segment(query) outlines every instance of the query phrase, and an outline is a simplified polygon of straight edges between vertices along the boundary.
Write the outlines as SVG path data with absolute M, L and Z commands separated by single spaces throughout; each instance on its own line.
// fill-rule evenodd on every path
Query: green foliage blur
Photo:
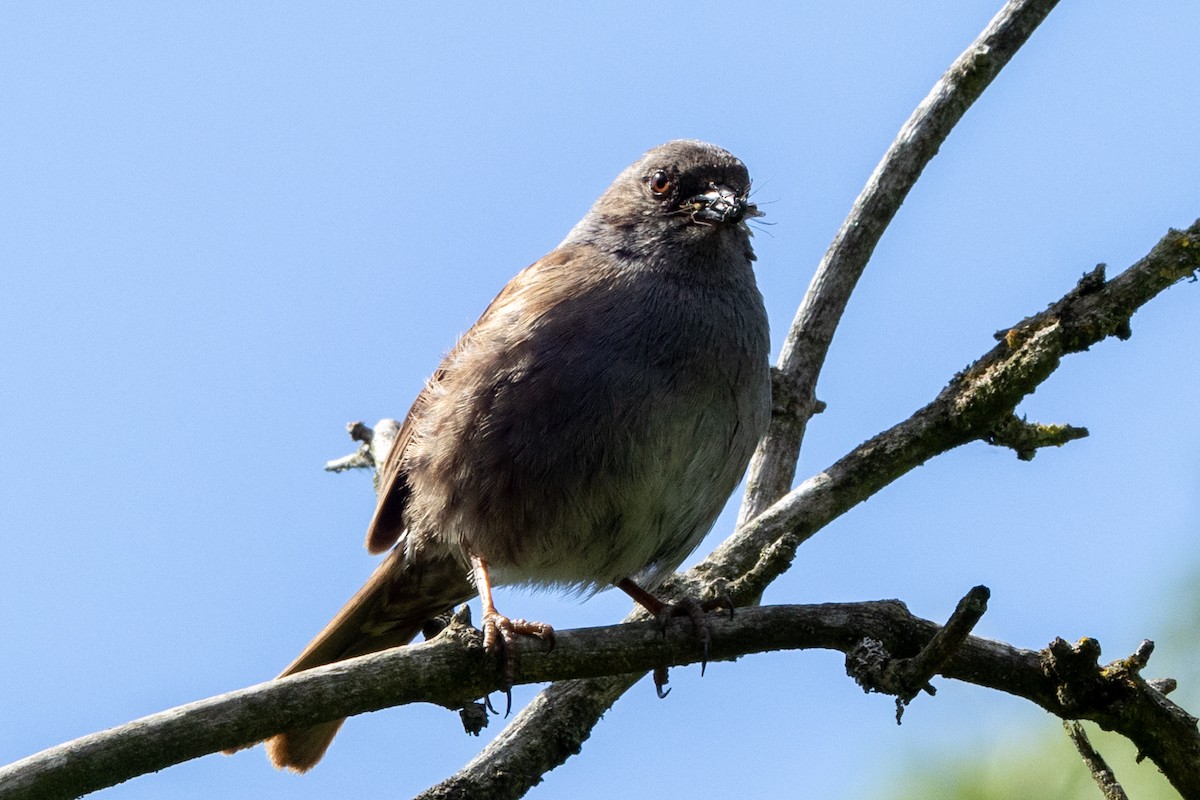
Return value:
M 1047 714 L 1043 722 L 1019 730 L 985 731 L 955 752 L 929 752 L 908 758 L 903 768 L 882 780 L 870 797 L 896 800 L 1099 800 L 1101 793 L 1059 720 Z M 1169 697 L 1194 716 L 1200 713 L 1200 583 L 1200 565 L 1195 566 L 1191 576 L 1167 593 L 1160 607 L 1171 617 L 1166 626 L 1169 632 L 1144 673 L 1146 677 L 1175 677 L 1180 685 Z M 1103 731 L 1091 723 L 1083 723 L 1093 747 L 1100 753 L 1129 797 L 1138 800 L 1178 800 L 1179 795 L 1151 762 L 1137 763 L 1135 747 L 1123 737 Z M 1106 651 L 1104 661 L 1122 657 L 1123 653 Z M 920 698 L 936 702 L 937 698 Z

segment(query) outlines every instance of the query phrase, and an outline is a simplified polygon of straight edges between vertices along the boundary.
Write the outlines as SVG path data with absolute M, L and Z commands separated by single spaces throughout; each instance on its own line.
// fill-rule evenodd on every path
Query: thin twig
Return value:
M 934 675 L 938 674 L 969 635 L 986 611 L 990 592 L 986 586 L 976 586 L 962 598 L 945 625 L 941 627 L 927 645 L 913 657 L 892 662 L 890 669 L 891 677 L 897 688 L 897 722 L 904 708 L 922 690 L 936 694 L 930 682 Z
M 815 388 L 834 333 L 855 286 L 882 235 L 927 164 L 934 157 L 954 126 L 1056 5 L 1058 0 L 1009 0 L 974 42 L 958 57 L 908 119 L 867 182 L 820 263 L 785 340 L 777 366 L 780 376 L 775 385 L 787 387 L 787 396 L 777 397 L 771 426 L 751 461 L 745 496 L 737 524 L 751 520 L 784 494 L 791 486 L 805 429 L 816 403 Z
M 872 637 L 867 637 L 846 654 L 846 672 L 867 692 L 879 692 L 894 695 L 896 699 L 896 722 L 900 724 L 905 707 L 922 691 L 934 696 L 937 692 L 930 682 L 934 675 L 939 674 L 961 646 L 986 611 L 990 591 L 984 586 L 976 586 L 961 599 L 945 626 L 941 627 L 918 653 L 908 658 L 898 658 L 891 653 L 884 642 Z
M 1091 744 L 1084 729 L 1080 723 L 1072 721 L 1063 721 L 1064 728 L 1071 739 L 1096 783 L 1107 800 L 1128 800 L 1128 796 L 1120 785 L 1111 769 Z

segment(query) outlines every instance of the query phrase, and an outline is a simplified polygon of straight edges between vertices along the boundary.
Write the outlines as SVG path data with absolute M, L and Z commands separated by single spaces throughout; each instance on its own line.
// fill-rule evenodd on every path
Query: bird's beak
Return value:
M 760 215 L 755 206 L 749 203 L 745 195 L 741 195 L 724 186 L 712 184 L 709 191 L 695 196 L 688 203 L 693 207 L 692 220 L 707 224 L 737 223 L 748 217 L 755 217 Z

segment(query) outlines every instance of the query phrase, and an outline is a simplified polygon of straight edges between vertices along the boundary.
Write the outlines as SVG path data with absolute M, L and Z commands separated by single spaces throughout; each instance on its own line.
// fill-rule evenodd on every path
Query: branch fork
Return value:
M 881 641 L 866 638 L 846 656 L 847 673 L 867 692 L 877 692 L 895 695 L 897 725 L 901 722 L 904 709 L 922 691 L 935 696 L 936 690 L 930 682 L 956 653 L 986 611 L 990 590 L 984 586 L 976 586 L 962 598 L 945 625 L 938 629 L 916 655 L 906 658 L 892 658 Z

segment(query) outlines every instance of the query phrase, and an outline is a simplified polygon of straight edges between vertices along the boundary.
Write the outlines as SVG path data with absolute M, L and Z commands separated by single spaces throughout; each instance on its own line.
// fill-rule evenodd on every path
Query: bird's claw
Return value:
M 710 651 L 711 629 L 705 613 L 720 609 L 728 609 L 731 619 L 734 611 L 733 599 L 723 590 L 716 598 L 701 602 L 687 596 L 674 603 L 666 603 L 640 586 L 632 579 L 627 577 L 616 582 L 617 586 L 652 615 L 660 627 L 661 632 L 665 637 L 667 625 L 673 617 L 686 616 L 691 620 L 694 632 L 702 646 L 701 676 L 705 673 Z M 657 694 L 662 699 L 670 692 L 663 689 L 668 680 L 666 665 L 654 669 L 653 677 Z
M 668 667 L 664 665 L 655 668 L 653 672 L 653 678 L 657 695 L 661 699 L 665 699 L 669 694 L 671 690 L 667 689 L 664 691 L 663 687 L 669 682 Z
M 536 637 L 548 643 L 548 649 L 552 650 L 555 644 L 554 629 L 549 624 L 518 619 L 513 620 L 493 611 L 484 613 L 482 623 L 485 652 L 494 655 L 503 649 L 504 663 L 501 688 L 508 694 L 507 716 L 511 707 L 511 688 L 514 682 L 518 657 L 517 644 L 519 635 L 527 635 Z
M 711 628 L 705 613 L 717 610 L 727 609 L 731 619 L 734 613 L 733 603 L 729 595 L 724 593 L 718 597 L 702 602 L 686 597 L 674 603 L 665 604 L 657 616 L 657 620 L 665 635 L 666 628 L 671 619 L 677 617 L 686 617 L 691 621 L 694 633 L 700 642 L 703 649 L 701 665 L 701 677 L 705 674 L 707 663 L 709 659 L 711 639 Z M 656 686 L 658 675 L 656 671 Z M 660 696 L 664 696 L 660 690 Z

